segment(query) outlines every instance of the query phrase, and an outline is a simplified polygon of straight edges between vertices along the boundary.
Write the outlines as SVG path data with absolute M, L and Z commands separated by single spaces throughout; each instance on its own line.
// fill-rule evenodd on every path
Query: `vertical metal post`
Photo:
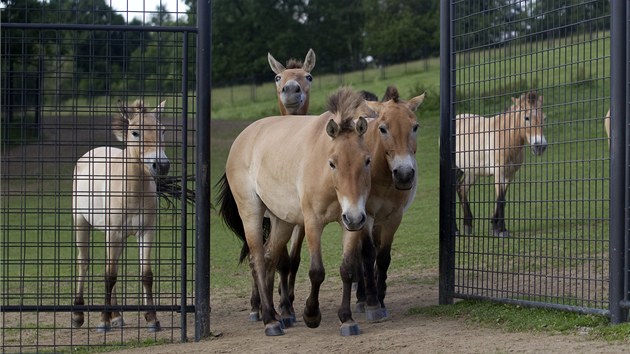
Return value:
M 209 337 L 210 333 L 210 225 L 209 217 L 210 213 L 210 103 L 212 74 L 211 69 L 211 0 L 197 0 L 197 22 L 198 26 L 197 45 L 197 114 L 196 121 L 197 137 L 196 166 L 196 214 L 195 218 L 196 230 L 196 255 L 195 262 L 196 266 L 195 283 L 195 341 Z
M 617 324 L 627 320 L 627 310 L 623 308 L 620 303 L 624 299 L 625 257 L 626 214 L 627 210 L 626 168 L 627 164 L 626 147 L 627 132 L 626 123 L 627 95 L 626 91 L 627 71 L 627 26 L 626 22 L 627 10 L 626 0 L 612 0 L 611 5 L 611 42 L 610 51 L 611 59 L 610 63 L 611 73 L 611 123 L 610 166 L 610 233 L 609 237 L 610 249 L 610 278 L 609 307 L 612 323 Z
M 451 16 L 451 0 L 441 0 L 440 17 L 440 113 L 441 120 L 440 133 L 440 194 L 439 267 L 440 272 L 439 281 L 439 304 L 453 304 L 452 294 L 454 289 L 454 213 L 453 207 L 454 195 L 452 188 L 453 184 L 453 174 L 452 170 L 453 160 L 451 144 L 451 137 L 453 133 L 452 108 L 452 92 L 454 81 L 452 77 Z
M 181 342 L 187 341 L 187 313 L 186 309 L 187 301 L 187 282 L 188 278 L 187 269 L 188 259 L 187 255 L 188 247 L 188 240 L 187 236 L 188 228 L 188 207 L 187 202 L 188 178 L 188 83 L 188 48 L 189 34 L 187 31 L 182 34 L 182 165 L 181 200 L 180 198 L 181 210 L 180 222 L 181 226 L 180 233 L 181 237 L 180 248 L 180 255 L 181 261 L 180 265 L 181 279 L 181 291 L 180 295 L 181 313 Z

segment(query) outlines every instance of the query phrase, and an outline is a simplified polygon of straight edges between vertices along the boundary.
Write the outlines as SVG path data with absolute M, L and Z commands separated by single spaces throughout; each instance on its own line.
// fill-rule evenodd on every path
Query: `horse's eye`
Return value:
M 416 133 L 417 132 L 419 128 L 419 124 L 415 124 L 412 129 L 413 133 Z
M 379 126 L 379 129 L 380 133 L 384 135 L 385 134 L 387 134 L 387 129 L 383 126 Z
M 529 121 L 530 120 L 529 116 L 525 115 L 527 116 L 524 117 L 525 121 Z
M 366 160 L 365 165 L 366 167 L 369 166 L 371 162 L 371 158 L 368 157 Z
M 276 75 L 275 77 L 275 81 L 278 82 L 281 80 L 281 76 L 280 75 Z
M 140 135 L 138 131 L 133 131 L 132 134 L 132 136 L 138 138 Z
M 336 168 L 335 164 L 333 163 L 335 162 L 329 161 L 329 165 L 331 169 L 335 170 Z
M 306 75 L 306 77 L 305 77 L 307 81 L 312 82 L 313 79 L 311 75 Z

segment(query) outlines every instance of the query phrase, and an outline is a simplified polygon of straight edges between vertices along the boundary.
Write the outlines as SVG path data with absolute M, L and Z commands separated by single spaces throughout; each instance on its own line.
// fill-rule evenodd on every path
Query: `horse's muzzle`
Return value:
M 352 215 L 348 213 L 342 213 L 342 221 L 345 228 L 349 231 L 357 231 L 361 230 L 364 226 L 367 220 L 366 215 L 363 211 L 357 215 Z
M 170 161 L 167 159 L 161 159 L 153 162 L 151 166 L 152 173 L 156 176 L 166 176 L 168 173 L 170 169 Z
M 535 144 L 531 145 L 531 150 L 534 155 L 539 156 L 543 154 L 546 151 L 547 147 L 547 143 L 537 143 L 539 144 Z
M 415 169 L 408 167 L 404 167 L 402 168 L 398 168 L 393 170 L 392 172 L 395 188 L 399 190 L 408 190 L 413 188 L 415 180 Z

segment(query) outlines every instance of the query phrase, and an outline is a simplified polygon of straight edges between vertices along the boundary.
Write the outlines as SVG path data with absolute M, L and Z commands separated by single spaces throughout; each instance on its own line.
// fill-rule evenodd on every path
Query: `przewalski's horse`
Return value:
M 372 113 L 359 95 L 348 89 L 341 89 L 329 98 L 329 111 L 319 116 L 279 116 L 266 118 L 256 121 L 246 128 L 235 140 L 228 156 L 225 174 L 220 182 L 220 214 L 230 229 L 246 242 L 254 277 L 261 296 L 263 321 L 266 335 L 280 335 L 284 333 L 273 305 L 273 281 L 278 260 L 291 236 L 294 225 L 304 225 L 311 261 L 310 271 L 311 291 L 304 310 L 304 321 L 310 327 L 317 327 L 321 320 L 318 297 L 320 287 L 325 275 L 321 254 L 321 236 L 324 226 L 335 220 L 348 230 L 360 230 L 366 222 L 365 204 L 370 190 L 370 168 L 371 158 L 362 137 L 367 129 L 367 121 L 363 117 Z M 268 241 L 263 243 L 263 218 L 266 212 L 271 218 L 271 230 Z M 344 254 L 353 252 L 345 251 L 359 246 L 344 239 Z M 280 303 L 285 309 L 290 301 L 283 290 Z M 247 253 L 241 253 L 241 260 L 247 257 Z
M 276 89 L 278 97 L 278 105 L 282 115 L 304 115 L 308 114 L 310 87 L 313 79 L 310 73 L 315 66 L 316 58 L 314 51 L 310 48 L 303 63 L 298 60 L 292 59 L 289 60 L 286 67 L 280 63 L 268 52 L 268 61 L 272 70 L 276 75 L 275 77 Z
M 389 86 L 381 102 L 368 102 L 369 107 L 377 113 L 377 118 L 369 123 L 368 131 L 365 136 L 366 143 L 370 149 L 372 158 L 371 179 L 372 185 L 366 208 L 371 221 L 373 219 L 373 228 L 366 226 L 361 232 L 365 234 L 364 239 L 373 239 L 376 252 L 376 263 L 369 263 L 370 256 L 359 273 L 365 276 L 357 279 L 357 301 L 356 312 L 365 312 L 367 320 L 378 320 L 388 316 L 384 301 L 387 285 L 386 286 L 387 273 L 391 260 L 391 249 L 395 233 L 400 225 L 404 213 L 415 198 L 417 185 L 418 171 L 416 158 L 417 138 L 419 127 L 415 112 L 425 99 L 425 93 L 405 101 L 400 99 L 398 91 L 395 87 Z M 350 289 L 344 289 L 344 301 L 342 308 L 350 312 Z M 369 290 L 375 288 L 369 283 L 374 281 L 374 271 L 376 275 L 376 296 Z M 371 230 L 372 236 L 368 234 Z
M 456 116 L 456 146 L 455 163 L 461 174 L 457 184 L 457 190 L 464 214 L 464 233 L 468 235 L 472 234 L 473 217 L 468 200 L 468 193 L 470 188 L 480 176 L 494 176 L 496 200 L 495 212 L 491 219 L 493 235 L 500 237 L 510 236 L 505 224 L 505 209 L 507 189 L 524 161 L 525 143 L 529 144 L 534 155 L 540 155 L 544 153 L 547 147 L 547 141 L 543 132 L 545 116 L 543 112 L 543 96 L 533 91 L 522 94 L 519 98 L 512 98 L 513 103 L 504 113 L 491 117 L 484 117 L 472 114 L 461 114 Z
M 165 130 L 158 120 L 158 114 L 164 106 L 164 101 L 153 111 L 147 110 L 141 101 L 137 101 L 128 109 L 119 104 L 120 114 L 113 119 L 112 128 L 117 139 L 126 143 L 125 149 L 110 147 L 99 147 L 88 152 L 79 159 L 74 169 L 73 190 L 73 218 L 75 235 L 78 251 L 78 273 L 77 286 L 74 305 L 84 305 L 83 293 L 89 262 L 90 229 L 96 229 L 105 232 L 106 255 L 105 276 L 105 306 L 118 305 L 114 288 L 117 278 L 117 263 L 129 235 L 136 235 L 139 245 L 139 254 L 144 304 L 150 306 L 154 304 L 152 289 L 153 277 L 150 254 L 156 226 L 156 216 L 158 205 L 155 178 L 167 175 L 171 164 L 164 152 L 163 141 Z M 102 315 L 102 320 L 96 329 L 100 332 L 109 331 L 112 326 L 123 326 L 122 315 L 117 311 L 104 311 Z M 147 311 L 145 315 L 148 330 L 152 332 L 161 330 L 155 311 Z M 84 324 L 84 312 L 73 312 L 72 323 L 75 328 Z

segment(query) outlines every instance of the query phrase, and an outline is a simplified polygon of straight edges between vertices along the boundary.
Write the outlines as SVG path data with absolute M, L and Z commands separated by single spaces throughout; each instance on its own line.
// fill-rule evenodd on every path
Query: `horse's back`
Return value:
M 235 195 L 240 195 L 240 200 L 257 203 L 258 197 L 279 219 L 301 221 L 300 202 L 300 182 L 307 165 L 316 154 L 319 145 L 318 140 L 326 137 L 325 128 L 326 121 L 320 116 L 275 116 L 257 120 L 242 131 L 232 144 L 226 165 L 226 175 Z

